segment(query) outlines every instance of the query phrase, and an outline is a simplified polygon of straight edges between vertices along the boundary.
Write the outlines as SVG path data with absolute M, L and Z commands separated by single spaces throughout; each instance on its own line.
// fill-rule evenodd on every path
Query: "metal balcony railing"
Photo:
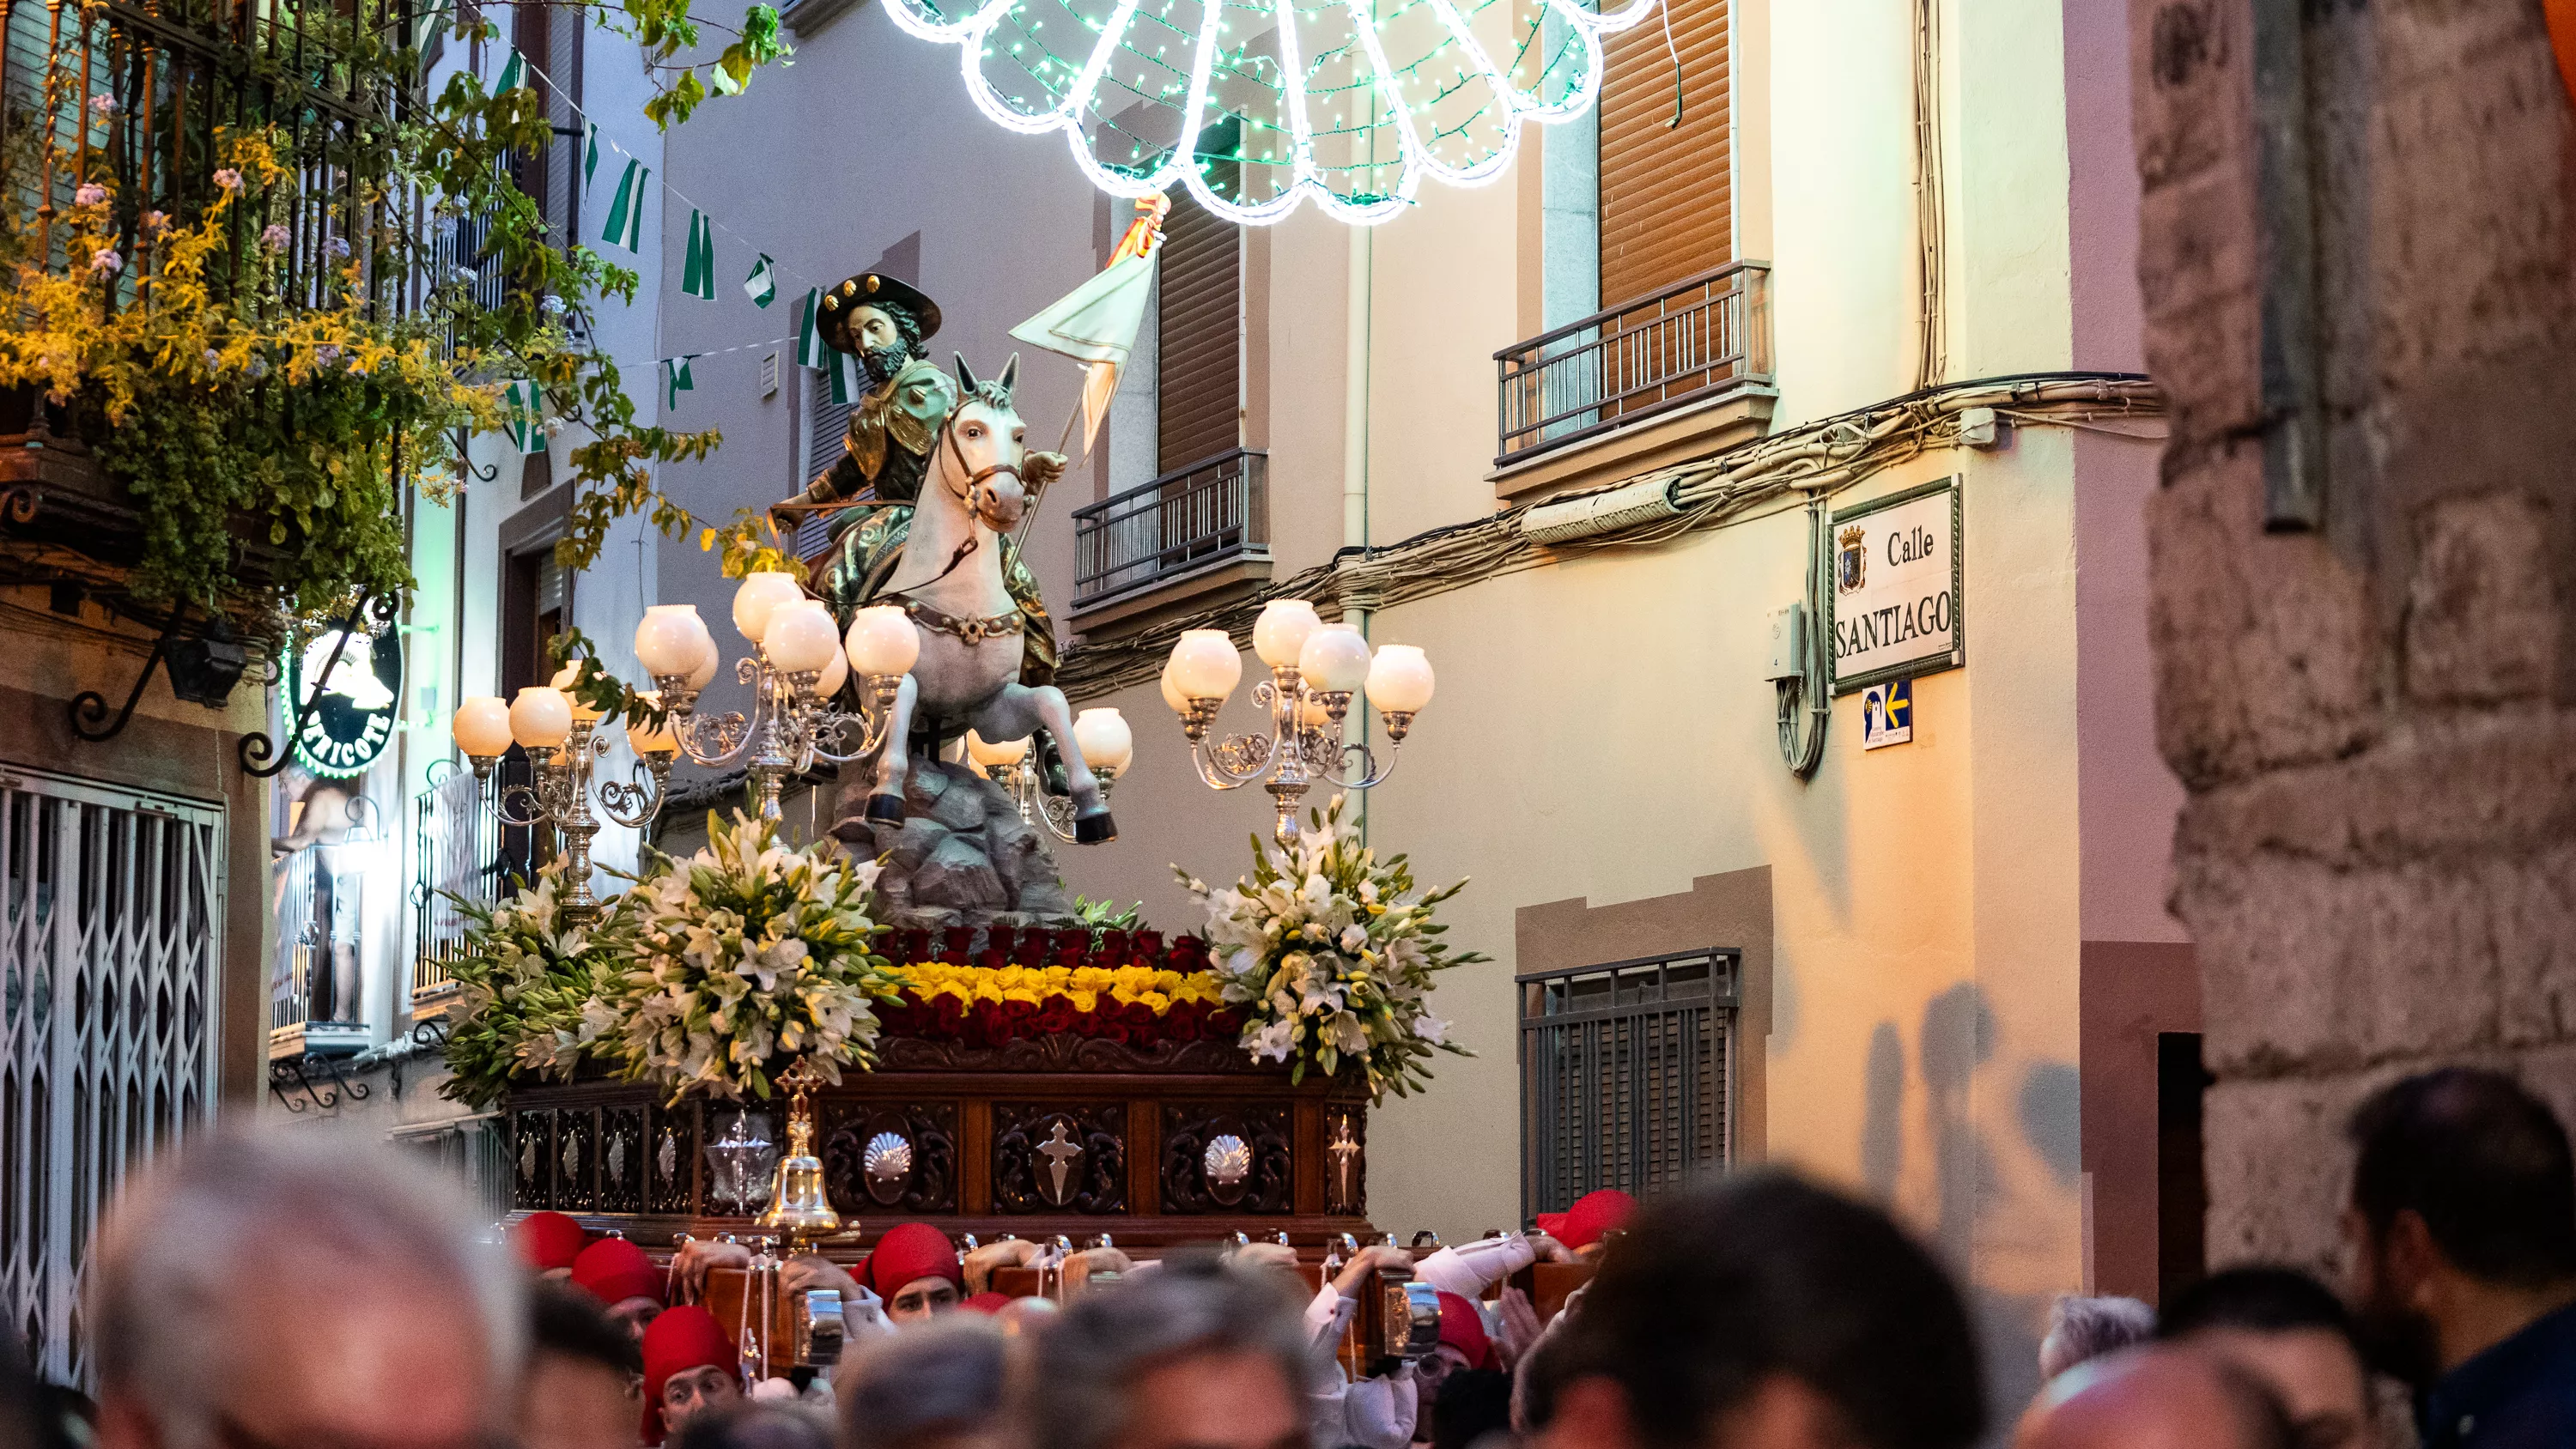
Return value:
M 1107 598 L 1151 586 L 1232 557 L 1267 557 L 1266 453 L 1237 448 L 1075 511 L 1077 560 L 1073 607 L 1078 609 Z
M 1586 1192 L 1613 1186 L 1640 1197 L 1677 1186 L 1696 1171 L 1728 1162 L 1733 1145 L 1733 1071 L 1741 966 L 1740 951 L 1712 949 L 1520 976 L 1524 1217 L 1563 1210 Z
M 1507 464 L 1691 402 L 1733 384 L 1767 381 L 1771 372 L 1766 263 L 1740 262 L 1706 273 L 1649 297 L 1604 310 L 1498 352 L 1498 465 Z
M 364 831 L 352 831 L 346 844 L 306 846 L 273 862 L 272 899 L 276 913 L 276 953 L 271 982 L 272 1052 L 352 1051 L 365 1046 L 369 1030 L 363 1021 L 363 858 L 359 853 L 369 842 Z
M 472 773 L 444 760 L 432 766 L 431 785 L 414 798 L 413 902 L 415 909 L 415 948 L 410 993 L 416 1010 L 452 989 L 451 964 L 463 951 L 468 923 L 455 898 L 485 904 L 509 897 L 529 871 L 527 831 L 506 831 L 487 806 L 484 788 L 497 792 L 511 783 L 524 783 L 529 770 L 524 761 L 504 758 L 490 787 L 482 787 Z

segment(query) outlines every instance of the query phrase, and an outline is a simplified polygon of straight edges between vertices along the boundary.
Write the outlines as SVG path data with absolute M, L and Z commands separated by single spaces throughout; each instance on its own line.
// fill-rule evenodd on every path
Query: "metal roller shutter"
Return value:
M 1605 310 L 1633 302 L 1732 260 L 1731 111 L 1727 0 L 1668 0 L 1672 47 L 1680 53 L 1683 122 L 1672 128 L 1675 101 L 1674 64 L 1662 17 L 1654 17 L 1609 39 L 1600 120 L 1600 300 Z
M 1157 340 L 1158 474 L 1185 468 L 1239 447 L 1241 273 L 1238 229 L 1179 193 L 1166 220 L 1160 260 Z

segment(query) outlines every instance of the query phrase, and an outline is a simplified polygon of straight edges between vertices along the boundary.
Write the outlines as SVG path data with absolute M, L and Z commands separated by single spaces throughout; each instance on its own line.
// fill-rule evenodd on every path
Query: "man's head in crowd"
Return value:
M 699 1305 L 683 1305 L 660 1314 L 646 1329 L 641 1346 L 644 1371 L 644 1442 L 658 1443 L 702 1413 L 729 1407 L 742 1398 L 736 1347 L 711 1312 Z
M 2156 1337 L 2216 1357 L 2263 1381 L 2290 1417 L 2301 1449 L 2360 1449 L 2371 1440 L 2372 1416 L 2369 1387 L 2352 1321 L 2340 1299 L 2316 1280 L 2293 1269 L 2245 1266 L 2215 1273 L 2179 1291 L 2163 1306 Z
M 588 1294 L 551 1282 L 537 1284 L 530 1296 L 530 1357 L 520 1393 L 518 1449 L 633 1449 L 640 1417 L 634 1381 L 642 1366 L 634 1338 Z
M 876 1342 L 841 1365 L 834 1377 L 843 1449 L 1006 1449 L 1010 1442 L 1003 1408 L 1008 1374 L 1008 1337 L 990 1315 L 958 1314 Z
M 957 1253 L 945 1234 L 927 1224 L 913 1222 L 890 1227 L 863 1264 L 863 1283 L 885 1301 L 887 1316 L 898 1323 L 918 1323 L 960 1305 L 964 1296 L 964 1272 Z
M 2218 1358 L 2175 1347 L 2156 1346 L 2126 1350 L 2079 1366 L 2049 1383 L 2023 1419 L 2014 1440 L 2015 1449 L 2302 1449 L 2281 1406 L 2259 1380 Z
M 736 1402 L 697 1415 L 669 1441 L 670 1449 L 834 1449 L 829 1416 L 802 1403 Z
M 1227 1267 L 1211 1259 L 1167 1256 L 1161 1270 L 1081 1295 L 1034 1339 L 1029 1382 L 1042 1386 L 1024 1425 L 1028 1449 L 1309 1449 L 1307 1384 L 1316 1363 L 1298 1307 L 1269 1272 Z
M 1760 1171 L 1702 1185 L 1650 1207 L 1605 1259 L 1574 1321 L 1544 1349 L 1543 1382 L 1533 1382 L 1524 1407 L 1541 1449 L 1963 1449 L 1977 1440 L 1986 1423 L 1978 1358 L 1963 1302 L 1939 1266 L 1883 1213 L 1787 1174 Z
M 2051 1379 L 2077 1365 L 2144 1341 L 2155 1333 L 2155 1312 L 2138 1299 L 2112 1296 L 2062 1295 L 2053 1302 L 2048 1325 L 2039 1349 L 2039 1365 L 2043 1381 Z
M 1442 1292 L 1438 1295 L 1440 1314 L 1439 1342 L 1433 1351 L 1414 1366 L 1419 1397 L 1426 1402 L 1437 1400 L 1448 1377 L 1455 1373 L 1495 1367 L 1490 1337 L 1475 1304 L 1457 1294 Z
M 508 1431 L 525 1327 L 518 1270 L 503 1253 L 478 1242 L 470 1210 L 451 1185 L 375 1145 L 323 1133 L 249 1130 L 194 1139 L 152 1165 L 116 1202 L 96 1246 L 89 1327 L 99 1378 L 101 1449 L 199 1449 L 210 1444 L 365 1445 L 372 1449 L 465 1449 Z
M 571 1265 L 570 1283 L 588 1292 L 628 1334 L 631 1339 L 639 1343 L 647 1326 L 663 1309 L 666 1277 L 635 1244 L 623 1238 L 605 1238 L 584 1248 Z
M 2565 1131 L 2547 1107 L 2499 1072 L 2450 1067 L 2399 1081 L 2363 1102 L 2348 1127 L 2358 1153 L 2344 1229 L 2353 1270 L 2349 1290 L 2362 1340 L 2376 1367 L 2419 1388 L 2576 1295 L 2576 1170 Z
M 529 1215 L 510 1227 L 509 1238 L 512 1249 L 530 1269 L 544 1279 L 568 1278 L 577 1259 L 584 1250 L 588 1234 L 575 1219 L 556 1211 L 539 1211 Z

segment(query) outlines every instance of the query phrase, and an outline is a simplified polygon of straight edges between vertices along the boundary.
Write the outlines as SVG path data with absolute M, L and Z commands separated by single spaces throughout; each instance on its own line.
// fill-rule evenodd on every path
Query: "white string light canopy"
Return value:
M 1427 177 L 1460 187 L 1490 183 L 1506 170 L 1526 124 L 1579 117 L 1598 99 L 1603 73 L 1602 39 L 1650 16 L 1656 0 L 1628 0 L 1606 9 L 1584 0 L 901 0 L 889 0 L 890 14 L 910 34 L 957 46 L 968 94 L 998 125 L 1027 134 L 1063 133 L 1081 169 L 1104 191 L 1124 198 L 1185 189 L 1209 211 L 1241 224 L 1275 223 L 1309 198 L 1341 221 L 1373 225 L 1402 213 Z

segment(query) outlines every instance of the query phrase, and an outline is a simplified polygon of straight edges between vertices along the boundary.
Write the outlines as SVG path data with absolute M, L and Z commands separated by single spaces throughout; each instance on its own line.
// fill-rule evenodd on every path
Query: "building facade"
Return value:
M 1060 853 L 1070 884 L 1176 931 L 1196 926 L 1171 866 L 1214 880 L 1237 873 L 1269 800 L 1200 784 L 1155 678 L 1184 624 L 1247 630 L 1261 599 L 1286 591 L 1432 657 L 1442 685 L 1363 815 L 1370 840 L 1435 879 L 1471 876 L 1451 938 L 1497 957 L 1445 979 L 1438 1002 L 1474 1058 L 1440 1060 L 1435 1088 L 1374 1119 L 1371 1212 L 1383 1227 L 1463 1235 L 1516 1222 L 1603 1173 L 1647 1183 L 1711 1159 L 1795 1164 L 1887 1199 L 1941 1242 L 1989 1306 L 2001 1363 L 2025 1363 L 2048 1295 L 2088 1286 L 2154 1295 L 2162 1275 L 2197 1265 L 2197 988 L 2185 933 L 2163 908 L 2175 785 L 2153 750 L 2141 509 L 2154 481 L 2154 392 L 2141 384 L 2124 18 L 2098 2 L 1890 8 L 1680 0 L 1670 49 L 1657 25 L 1618 39 L 1597 119 L 1534 134 L 1498 185 L 1426 193 L 1397 221 L 1355 230 L 1313 214 L 1237 230 L 1179 206 L 1168 226 L 1156 302 L 1102 443 L 1043 503 L 1030 554 L 1072 642 L 1061 680 L 1080 704 L 1121 708 L 1139 743 L 1115 794 L 1119 841 Z M 674 421 L 722 429 L 725 449 L 664 483 L 704 513 L 788 497 L 836 454 L 839 421 L 775 324 L 728 291 L 756 238 L 804 288 L 874 268 L 913 279 L 946 311 L 934 356 L 961 349 L 987 373 L 1013 348 L 1003 334 L 1101 265 L 1128 218 L 1047 144 L 999 131 L 973 111 L 951 71 L 879 10 L 789 8 L 798 62 L 670 138 L 671 175 L 746 239 L 710 306 L 663 267 L 663 352 L 701 354 Z M 1820 759 L 1802 776 L 1785 756 L 1772 616 L 1836 593 L 1837 541 L 1875 503 L 1946 485 L 1955 505 L 1961 663 L 1913 665 L 1910 743 L 1865 748 L 1867 695 L 1834 695 Z M 1659 1097 L 1666 1055 L 1582 1058 L 1544 1013 L 1597 999 L 1628 1024 L 1702 1042 L 1682 1109 Z M 1071 364 L 1024 357 L 1021 409 L 1043 441 L 1074 402 Z M 725 586 L 704 557 L 665 549 L 656 589 L 720 619 Z M 1568 525 L 1562 500 L 1619 488 L 1644 515 Z M 1645 957 L 1653 978 L 1591 970 Z M 1220 727 L 1256 725 L 1239 696 Z M 1789 754 L 1812 728 L 1796 702 Z

